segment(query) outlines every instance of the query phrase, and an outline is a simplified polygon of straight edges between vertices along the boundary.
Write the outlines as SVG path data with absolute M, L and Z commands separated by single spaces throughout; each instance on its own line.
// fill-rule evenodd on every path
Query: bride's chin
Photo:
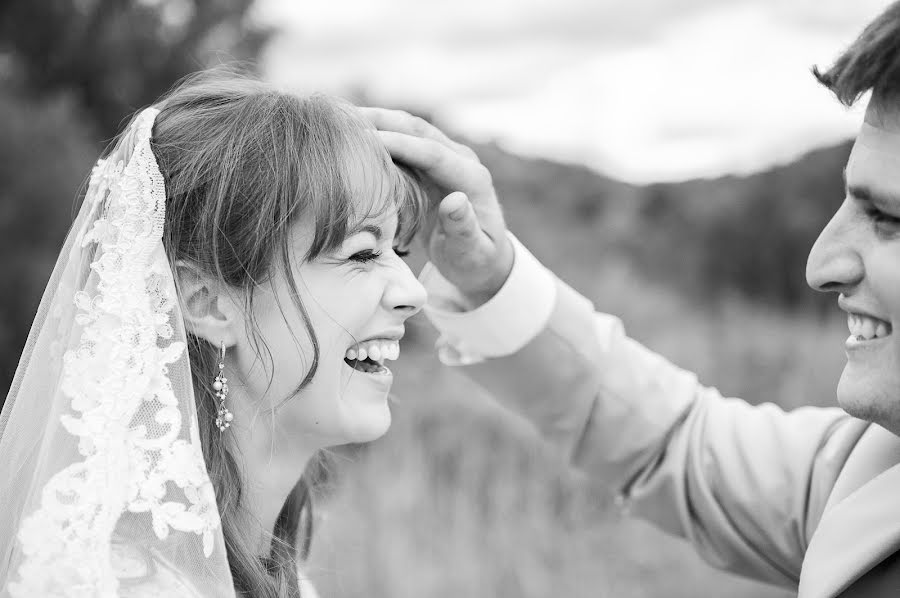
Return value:
M 341 399 L 345 420 L 345 429 L 348 443 L 356 443 L 369 442 L 381 437 L 389 430 L 392 420 L 388 399 L 393 377 L 390 372 L 378 374 L 365 374 L 347 367 L 351 374 L 342 386 Z
M 354 422 L 355 426 L 348 431 L 346 443 L 349 444 L 366 443 L 374 441 L 385 435 L 389 429 L 391 424 L 391 413 L 386 407 L 384 416 L 379 418 L 370 418 L 364 422 L 360 421 Z
M 345 414 L 343 440 L 345 444 L 370 442 L 376 440 L 386 434 L 392 424 L 392 416 L 386 398 L 381 405 L 376 405 L 368 399 L 364 405 L 350 402 L 344 405 L 347 410 Z

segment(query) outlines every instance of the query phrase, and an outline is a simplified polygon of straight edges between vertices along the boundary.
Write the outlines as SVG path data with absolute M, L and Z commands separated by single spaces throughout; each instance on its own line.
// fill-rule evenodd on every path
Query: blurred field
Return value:
M 408 596 L 537 597 L 541 596 L 678 597 L 718 596 L 778 598 L 792 594 L 724 574 L 705 565 L 684 542 L 665 536 L 644 523 L 623 520 L 543 446 L 525 423 L 508 414 L 458 372 L 443 367 L 427 352 L 435 336 L 421 319 L 414 325 L 414 342 L 407 344 L 396 371 L 395 424 L 386 438 L 362 450 L 338 455 L 336 468 L 339 479 L 319 521 L 308 571 L 324 595 L 337 597 Z M 805 404 L 831 405 L 843 361 L 842 340 L 846 335 L 842 322 L 782 315 L 732 299 L 710 310 L 694 309 L 678 296 L 650 284 L 626 270 L 610 265 L 598 268 L 592 284 L 574 285 L 622 317 L 633 335 L 681 365 L 698 371 L 705 382 L 754 402 L 770 400 L 789 407 Z

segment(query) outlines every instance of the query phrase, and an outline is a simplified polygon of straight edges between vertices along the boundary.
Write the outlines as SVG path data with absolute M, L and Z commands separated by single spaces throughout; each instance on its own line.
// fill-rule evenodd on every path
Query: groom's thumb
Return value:
M 438 209 L 441 228 L 448 237 L 463 240 L 474 239 L 479 229 L 478 221 L 473 208 L 466 195 L 461 192 L 454 192 L 443 199 Z

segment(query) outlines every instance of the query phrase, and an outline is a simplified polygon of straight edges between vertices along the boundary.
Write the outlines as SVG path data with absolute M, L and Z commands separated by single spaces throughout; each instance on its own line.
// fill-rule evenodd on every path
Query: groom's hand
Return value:
M 445 278 L 454 284 L 476 305 L 481 305 L 496 294 L 508 277 L 513 264 L 513 247 L 506 234 L 506 226 L 489 172 L 470 148 L 451 140 L 438 129 L 426 121 L 402 111 L 373 108 L 361 108 L 363 115 L 374 124 L 381 139 L 395 161 L 408 165 L 421 173 L 429 190 L 430 209 L 432 213 L 423 232 L 429 257 Z

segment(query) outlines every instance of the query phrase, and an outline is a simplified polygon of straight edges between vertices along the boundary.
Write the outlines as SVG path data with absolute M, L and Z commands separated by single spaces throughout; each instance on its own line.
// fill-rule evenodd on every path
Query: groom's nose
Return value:
M 864 276 L 864 266 L 859 251 L 859 229 L 854 225 L 853 210 L 853 198 L 847 197 L 838 210 L 820 234 L 809 254 L 806 272 L 808 285 L 817 291 L 847 293 L 860 283 Z

